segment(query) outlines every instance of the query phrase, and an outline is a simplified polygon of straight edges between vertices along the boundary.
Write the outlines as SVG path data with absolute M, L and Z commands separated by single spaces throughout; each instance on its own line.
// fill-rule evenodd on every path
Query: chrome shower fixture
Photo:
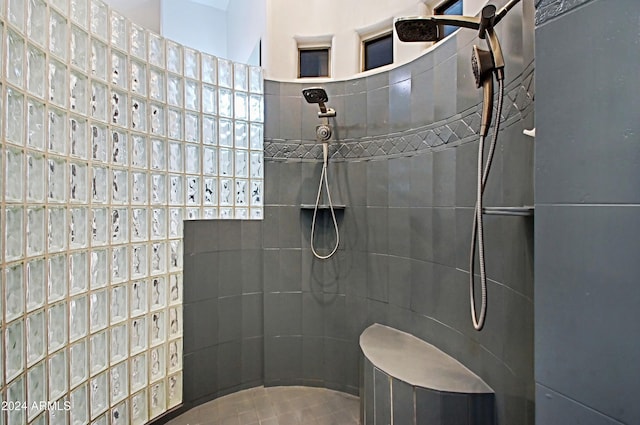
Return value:
M 328 108 L 325 104 L 328 100 L 328 96 L 326 92 L 323 88 L 319 87 L 311 87 L 303 90 L 303 95 L 306 101 L 311 104 L 316 103 L 319 105 L 320 111 L 318 114 L 318 118 L 327 118 L 336 116 L 336 112 L 332 108 Z

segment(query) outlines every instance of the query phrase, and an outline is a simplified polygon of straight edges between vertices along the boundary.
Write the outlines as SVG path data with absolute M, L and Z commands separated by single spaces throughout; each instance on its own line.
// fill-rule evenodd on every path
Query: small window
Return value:
M 434 15 L 463 15 L 463 0 L 449 0 L 442 3 L 434 8 Z M 459 27 L 447 25 L 442 25 L 444 26 L 440 26 L 439 35 L 440 35 L 439 39 L 443 39 L 455 31 Z
M 316 77 L 329 77 L 329 48 L 311 48 L 307 49 L 299 49 L 299 78 Z
M 393 63 L 393 32 L 381 36 L 367 40 L 363 42 L 363 52 L 364 56 L 363 65 L 363 70 L 365 71 L 373 69 Z

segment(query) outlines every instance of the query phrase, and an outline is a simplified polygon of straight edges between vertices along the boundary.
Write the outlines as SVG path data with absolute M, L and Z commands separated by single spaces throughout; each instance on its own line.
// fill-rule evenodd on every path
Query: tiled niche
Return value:
M 0 411 L 0 424 L 143 424 L 182 403 L 182 221 L 192 219 L 262 219 L 263 210 L 263 86 L 261 69 L 216 58 L 182 46 L 135 25 L 98 0 L 0 0 L 1 67 L 0 99 L 0 282 L 1 304 L 0 396 L 8 408 Z

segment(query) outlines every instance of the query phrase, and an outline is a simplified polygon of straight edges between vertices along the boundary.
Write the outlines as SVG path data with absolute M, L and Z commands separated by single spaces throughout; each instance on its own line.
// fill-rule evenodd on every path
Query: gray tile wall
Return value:
M 640 323 L 636 318 L 640 296 L 637 286 L 637 266 L 640 249 L 639 134 L 640 87 L 636 76 L 640 65 L 640 46 L 637 41 L 640 4 L 634 0 L 596 0 L 588 2 L 572 1 L 554 9 L 560 2 L 541 2 L 537 11 L 536 46 L 537 125 L 535 191 L 536 206 L 535 233 L 535 341 L 536 415 L 539 424 L 640 424 L 640 406 L 635 399 L 640 390 L 640 370 L 637 360 L 640 356 Z

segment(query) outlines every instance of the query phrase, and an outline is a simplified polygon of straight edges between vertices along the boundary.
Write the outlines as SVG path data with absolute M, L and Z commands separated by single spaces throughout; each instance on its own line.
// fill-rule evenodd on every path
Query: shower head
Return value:
M 483 87 L 483 107 L 480 131 L 481 136 L 486 137 L 488 133 L 492 118 L 493 108 L 493 72 L 495 68 L 493 57 L 490 51 L 481 49 L 474 45 L 471 61 L 477 88 Z
M 395 25 L 396 31 L 400 40 L 404 42 L 421 42 L 436 41 L 440 39 L 440 27 L 444 25 L 449 25 L 474 29 L 480 29 L 480 18 L 454 15 L 432 15 L 430 16 L 417 16 L 397 19 Z
M 318 87 L 312 87 L 303 90 L 303 95 L 306 101 L 311 104 L 316 103 L 319 105 L 320 111 L 317 115 L 321 118 L 331 117 L 335 117 L 336 114 L 334 110 L 330 108 L 327 108 L 325 104 L 328 100 L 328 96 L 324 88 Z

